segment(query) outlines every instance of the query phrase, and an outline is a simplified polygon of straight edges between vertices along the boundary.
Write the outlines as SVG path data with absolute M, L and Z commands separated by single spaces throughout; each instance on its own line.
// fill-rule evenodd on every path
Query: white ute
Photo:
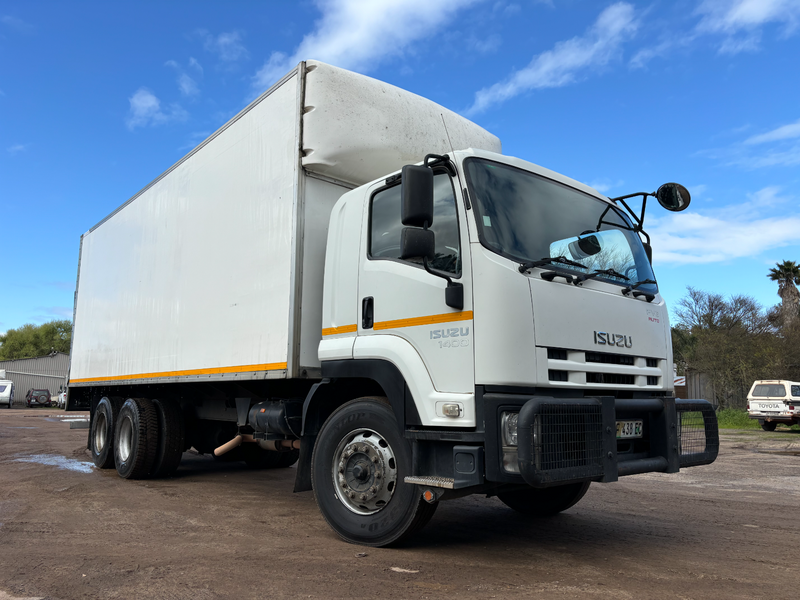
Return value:
M 190 446 L 223 460 L 241 460 L 255 468 L 284 468 L 297 463 L 295 491 L 312 490 L 326 522 L 345 540 L 378 547 L 396 542 L 424 526 L 440 502 L 470 494 L 495 495 L 514 510 L 540 516 L 557 514 L 579 501 L 593 482 L 610 482 L 635 473 L 666 472 L 713 462 L 718 450 L 717 420 L 709 403 L 674 399 L 669 314 L 653 274 L 649 239 L 642 228 L 645 198 L 652 196 L 668 210 L 680 211 L 689 204 L 689 192 L 677 183 L 611 200 L 582 183 L 526 161 L 501 154 L 500 140 L 476 124 L 426 99 L 382 82 L 315 61 L 303 62 L 199 146 L 81 237 L 67 409 L 91 409 L 89 445 L 95 464 L 131 479 L 171 475 Z M 628 207 L 639 196 L 641 211 Z
M 780 380 L 757 380 L 753 385 L 747 397 L 747 408 L 749 417 L 758 421 L 764 431 L 775 431 L 777 424 L 785 424 L 789 426 L 800 423 L 800 382 L 796 382 Z

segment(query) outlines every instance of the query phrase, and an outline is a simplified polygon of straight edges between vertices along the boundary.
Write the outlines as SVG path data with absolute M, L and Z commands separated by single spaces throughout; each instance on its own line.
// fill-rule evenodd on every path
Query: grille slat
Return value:
M 586 372 L 586 382 L 589 383 L 612 384 L 623 385 L 633 385 L 635 382 L 635 376 L 633 375 L 613 373 L 604 373 Z

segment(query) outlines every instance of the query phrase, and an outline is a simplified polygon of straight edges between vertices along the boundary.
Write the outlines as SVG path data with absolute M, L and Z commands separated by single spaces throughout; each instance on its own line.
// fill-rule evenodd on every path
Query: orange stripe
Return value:
M 211 368 L 164 372 L 135 374 L 131 375 L 111 376 L 98 377 L 75 379 L 70 380 L 71 383 L 75 383 L 140 379 L 146 379 L 164 377 L 172 377 L 192 375 L 211 375 L 227 373 L 235 373 L 259 371 L 280 370 L 284 370 L 288 367 L 286 362 L 280 363 L 272 363 L 251 365 Z
M 325 328 L 322 329 L 322 336 L 326 336 L 331 335 L 347 333 L 353 333 L 357 332 L 357 325 L 355 324 L 337 327 Z
M 389 321 L 377 322 L 374 323 L 374 330 L 396 329 L 399 328 L 463 321 L 473 319 L 473 311 L 464 311 L 462 312 L 450 313 Z

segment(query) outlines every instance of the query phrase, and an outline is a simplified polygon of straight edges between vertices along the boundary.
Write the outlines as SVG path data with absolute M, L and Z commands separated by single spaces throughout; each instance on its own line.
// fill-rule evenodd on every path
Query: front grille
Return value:
M 647 390 L 652 395 L 653 389 L 664 385 L 665 381 L 662 371 L 664 359 L 619 352 L 610 352 L 594 350 L 581 350 L 553 347 L 539 347 L 539 359 L 545 363 L 548 370 L 545 376 L 554 388 L 566 385 L 598 389 L 598 384 L 611 391 L 611 386 L 618 386 L 620 391 L 635 389 Z
M 586 382 L 589 383 L 610 384 L 623 385 L 633 385 L 635 382 L 635 376 L 633 375 L 613 373 L 602 373 L 586 372 Z
M 585 352 L 585 362 L 590 363 L 617 364 L 624 365 L 634 365 L 634 356 L 594 352 Z
M 570 404 L 548 404 L 542 405 L 534 420 L 533 455 L 536 470 L 542 472 L 543 477 L 550 481 L 560 481 L 603 476 L 603 425 L 600 405 Z

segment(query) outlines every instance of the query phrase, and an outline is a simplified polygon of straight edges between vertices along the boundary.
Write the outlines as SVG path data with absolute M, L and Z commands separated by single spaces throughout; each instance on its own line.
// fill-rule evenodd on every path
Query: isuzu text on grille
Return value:
M 600 345 L 607 345 L 630 348 L 632 347 L 632 336 L 611 333 L 599 331 L 594 331 L 594 343 Z

